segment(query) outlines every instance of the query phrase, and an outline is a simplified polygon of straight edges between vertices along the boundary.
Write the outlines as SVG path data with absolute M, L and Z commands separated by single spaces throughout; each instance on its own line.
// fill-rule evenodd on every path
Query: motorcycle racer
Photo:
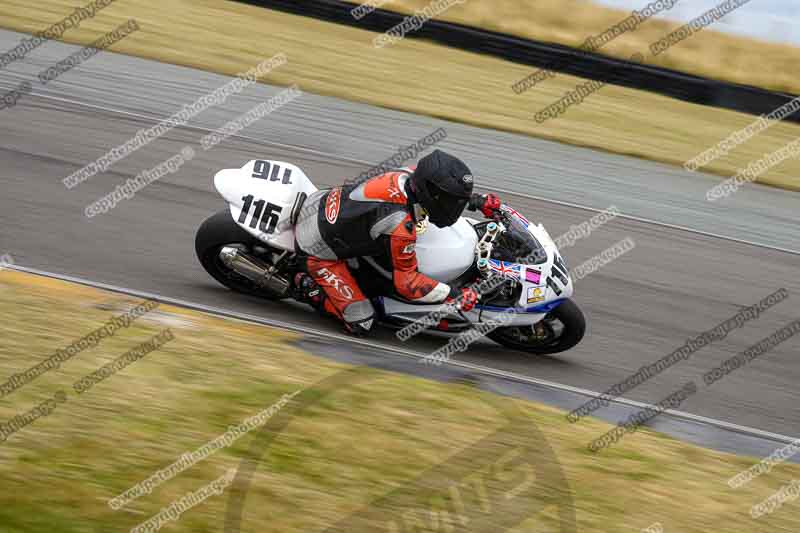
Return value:
M 466 207 L 480 211 L 487 217 L 494 217 L 501 204 L 498 195 L 472 195 L 473 177 L 468 167 L 459 159 L 437 149 L 421 159 L 416 167 L 407 167 L 379 175 L 361 183 L 347 185 L 315 192 L 305 200 L 302 211 L 309 214 L 296 222 L 296 248 L 303 272 L 294 278 L 295 298 L 341 320 L 347 331 L 359 335 L 365 334 L 372 328 L 375 312 L 371 303 L 364 295 L 348 268 L 347 260 L 359 257 L 370 257 L 391 273 L 394 290 L 400 298 L 415 304 L 438 304 L 459 299 L 461 308 L 466 311 L 473 308 L 479 296 L 472 288 L 457 288 L 434 280 L 419 272 L 415 249 L 418 222 L 426 218 L 440 228 L 455 224 Z

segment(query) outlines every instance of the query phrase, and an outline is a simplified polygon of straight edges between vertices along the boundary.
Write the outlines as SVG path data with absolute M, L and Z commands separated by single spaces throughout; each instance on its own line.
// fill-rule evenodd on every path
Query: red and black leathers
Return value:
M 432 279 L 419 272 L 415 250 L 416 238 L 416 221 L 407 186 L 412 167 L 376 176 L 360 184 L 347 185 L 314 193 L 306 201 L 296 226 L 297 246 L 308 255 L 307 268 L 309 273 L 325 292 L 335 315 L 347 322 L 372 320 L 373 310 L 347 268 L 345 259 L 369 256 L 382 259 L 381 263 L 389 267 L 397 294 L 406 300 L 417 303 L 440 303 L 459 294 L 448 285 Z
M 316 192 L 306 199 L 295 227 L 298 251 L 301 257 L 305 255 L 306 270 L 325 293 L 325 298 L 316 299 L 318 307 L 342 320 L 351 332 L 362 333 L 371 327 L 374 317 L 374 309 L 358 286 L 347 266 L 347 260 L 353 258 L 372 258 L 376 266 L 391 277 L 396 294 L 409 302 L 428 304 L 457 301 L 462 309 L 469 310 L 476 304 L 479 295 L 472 289 L 457 290 L 447 284 L 439 282 L 419 272 L 415 249 L 417 234 L 417 205 L 410 178 L 416 169 L 408 167 L 377 176 L 359 184 L 352 184 Z M 491 218 L 502 203 L 495 194 L 482 196 L 474 195 L 469 200 L 470 210 L 479 210 Z

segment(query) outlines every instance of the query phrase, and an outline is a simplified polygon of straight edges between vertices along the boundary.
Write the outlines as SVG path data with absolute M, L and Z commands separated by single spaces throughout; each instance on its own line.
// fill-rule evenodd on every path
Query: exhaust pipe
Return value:
M 246 254 L 238 248 L 231 246 L 224 246 L 220 251 L 219 255 L 221 260 L 227 267 L 246 278 L 250 280 L 260 287 L 274 293 L 280 297 L 284 297 L 288 296 L 290 285 L 288 281 L 277 275 L 277 270 L 272 266 L 255 257 Z

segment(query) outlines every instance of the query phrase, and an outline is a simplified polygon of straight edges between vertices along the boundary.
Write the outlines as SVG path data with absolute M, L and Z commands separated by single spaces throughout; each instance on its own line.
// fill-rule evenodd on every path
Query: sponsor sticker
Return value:
M 327 221 L 331 224 L 334 224 L 338 218 L 341 201 L 341 188 L 334 188 L 328 195 L 326 201 L 325 212 Z
M 527 291 L 527 303 L 537 303 L 545 300 L 543 289 L 542 288 L 536 287 L 529 287 Z
M 541 271 L 529 268 L 526 269 L 525 277 L 526 281 L 539 285 L 541 282 Z

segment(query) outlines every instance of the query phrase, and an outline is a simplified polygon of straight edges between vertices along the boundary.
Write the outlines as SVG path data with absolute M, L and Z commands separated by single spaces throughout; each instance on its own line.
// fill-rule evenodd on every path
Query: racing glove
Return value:
M 447 298 L 446 303 L 451 303 L 456 302 L 459 308 L 463 311 L 467 312 L 473 309 L 479 298 L 478 293 L 470 287 L 465 287 L 460 289 L 460 294 L 454 298 L 453 297 Z M 457 292 L 454 288 L 453 292 Z
M 493 218 L 494 214 L 499 211 L 502 203 L 498 195 L 492 193 L 484 195 L 473 194 L 470 199 L 468 206 L 471 211 L 479 210 L 488 218 Z

